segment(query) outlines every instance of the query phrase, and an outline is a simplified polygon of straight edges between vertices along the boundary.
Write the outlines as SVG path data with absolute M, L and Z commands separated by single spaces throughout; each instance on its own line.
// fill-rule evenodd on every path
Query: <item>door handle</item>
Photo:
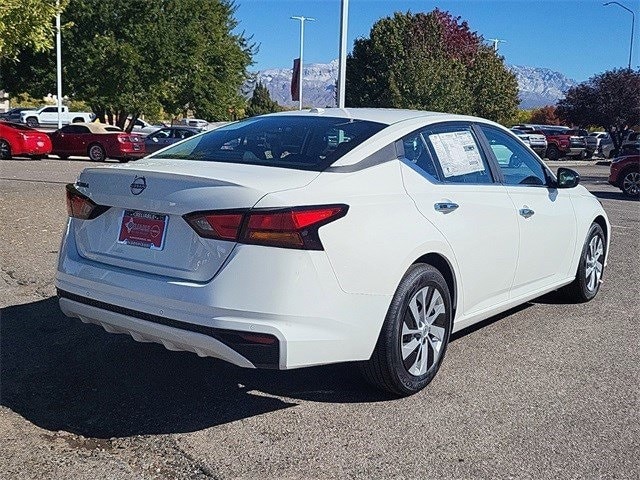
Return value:
M 448 213 L 458 208 L 459 206 L 458 204 L 450 202 L 440 202 L 433 205 L 436 211 L 443 213 Z
M 535 213 L 534 211 L 530 209 L 526 206 L 525 206 L 519 210 L 519 214 L 525 218 L 528 218 L 534 215 Z

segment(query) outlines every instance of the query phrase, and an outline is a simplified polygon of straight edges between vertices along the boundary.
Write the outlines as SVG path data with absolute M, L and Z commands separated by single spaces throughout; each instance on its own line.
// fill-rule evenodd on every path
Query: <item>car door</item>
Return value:
M 57 123 L 58 111 L 57 107 L 47 107 L 43 109 L 39 116 L 39 122 L 49 124 Z
M 495 166 L 491 167 L 488 159 L 479 146 L 476 134 L 469 123 L 451 123 L 427 127 L 404 138 L 401 145 L 404 151 L 403 166 L 403 179 L 407 192 L 414 200 L 418 209 L 444 236 L 452 248 L 460 274 L 459 283 L 464 315 L 478 313 L 508 300 L 518 258 L 519 236 L 516 214 L 511 200 L 504 186 L 494 180 Z
M 161 149 L 176 141 L 172 138 L 174 135 L 173 128 L 162 128 L 156 132 L 151 134 L 146 137 L 145 142 L 146 153 L 151 153 Z
M 549 187 L 551 175 L 541 161 L 512 135 L 494 126 L 481 125 L 480 128 L 490 149 L 489 154 L 495 157 L 502 176 L 501 180 L 514 204 L 514 209 L 517 213 L 520 242 L 518 264 L 513 284 L 511 297 L 516 298 L 559 282 L 571 275 L 572 255 L 576 240 L 576 222 L 569 191 Z

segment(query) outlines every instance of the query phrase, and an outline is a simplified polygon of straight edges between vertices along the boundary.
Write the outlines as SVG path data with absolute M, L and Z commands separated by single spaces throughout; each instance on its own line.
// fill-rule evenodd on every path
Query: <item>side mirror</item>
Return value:
M 579 183 L 580 179 L 580 175 L 575 171 L 569 168 L 559 167 L 557 174 L 557 188 L 572 188 L 576 187 Z

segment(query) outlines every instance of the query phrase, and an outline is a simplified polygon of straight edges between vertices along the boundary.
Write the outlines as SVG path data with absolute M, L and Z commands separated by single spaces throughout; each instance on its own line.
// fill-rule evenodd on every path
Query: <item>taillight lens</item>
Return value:
M 242 243 L 298 249 L 317 250 L 323 249 L 317 230 L 322 226 L 344 216 L 348 209 L 347 205 L 327 205 L 323 206 L 296 207 L 283 209 L 199 212 L 183 216 L 200 237 L 233 241 Z
M 90 199 L 85 195 L 78 191 L 73 184 L 68 184 L 66 187 L 66 195 L 67 211 L 69 216 L 75 218 L 86 220 L 93 219 L 97 217 L 109 209 L 110 207 L 97 204 Z

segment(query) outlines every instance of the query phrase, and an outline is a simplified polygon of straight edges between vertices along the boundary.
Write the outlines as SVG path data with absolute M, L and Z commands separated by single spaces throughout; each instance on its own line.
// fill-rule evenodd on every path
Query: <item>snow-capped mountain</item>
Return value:
M 564 96 L 564 92 L 577 83 L 562 74 L 545 68 L 518 66 L 509 66 L 517 78 L 520 90 L 521 108 L 529 109 L 554 104 Z M 338 60 L 326 64 L 318 63 L 305 65 L 303 75 L 303 101 L 306 106 L 324 107 L 335 106 L 335 87 L 338 71 Z M 297 102 L 291 101 L 290 88 L 292 69 L 269 69 L 260 71 L 256 73 L 257 80 L 267 87 L 273 100 L 284 106 L 296 106 Z M 246 95 L 251 96 L 252 89 Z

